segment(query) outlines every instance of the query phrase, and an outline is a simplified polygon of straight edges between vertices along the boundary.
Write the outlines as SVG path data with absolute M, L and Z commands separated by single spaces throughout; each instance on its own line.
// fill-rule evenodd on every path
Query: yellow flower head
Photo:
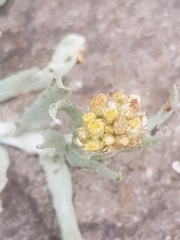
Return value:
M 142 143 L 142 141 L 147 123 L 147 119 L 143 112 L 140 109 L 140 97 L 136 95 L 132 95 L 128 96 L 121 92 L 110 93 L 110 98 L 103 94 L 99 94 L 90 101 L 90 112 L 85 114 L 82 118 L 83 122 L 83 127 L 78 128 L 76 131 L 76 137 L 73 142 L 79 147 L 89 152 L 101 152 L 107 154 L 112 154 L 121 149 L 134 147 Z

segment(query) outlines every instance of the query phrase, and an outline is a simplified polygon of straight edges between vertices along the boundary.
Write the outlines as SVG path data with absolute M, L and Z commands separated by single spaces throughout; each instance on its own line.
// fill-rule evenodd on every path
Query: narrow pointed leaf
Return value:
M 46 176 L 47 184 L 52 196 L 54 209 L 57 215 L 59 226 L 60 224 L 62 235 L 62 239 L 65 240 L 83 240 L 80 233 L 78 226 L 76 217 L 75 212 L 72 201 L 72 189 L 71 176 L 68 169 L 66 164 L 62 156 L 61 157 L 59 156 L 55 158 L 50 157 L 46 155 L 47 156 L 44 155 L 40 156 L 40 162 L 45 172 Z
M 67 88 L 63 86 L 61 79 L 58 79 L 56 83 L 45 90 L 43 94 L 37 98 L 33 104 L 25 111 L 21 118 L 19 122 L 19 126 L 16 133 L 18 135 L 26 131 L 38 131 L 43 129 L 47 124 L 50 119 L 48 111 L 49 108 L 52 103 L 57 101 L 57 100 L 66 98 L 68 95 L 72 90 L 71 88 Z
M 35 75 L 38 71 L 37 67 L 32 69 L 26 70 L 15 74 L 8 77 L 0 81 L 0 102 L 2 102 L 14 97 L 18 96 L 20 94 L 26 93 L 30 91 L 38 89 L 39 86 L 37 81 L 35 80 L 37 79 L 33 79 L 33 75 Z
M 0 145 L 0 193 L 3 190 L 8 180 L 6 176 L 6 172 L 9 166 L 10 162 L 9 156 L 8 153 L 4 147 Z
M 57 47 L 53 56 L 52 61 L 49 65 L 48 67 L 59 77 L 61 77 L 67 74 L 77 62 L 78 51 L 82 49 L 85 42 L 85 41 L 84 37 L 75 34 L 71 34 L 71 35 L 66 36 Z
M 14 147 L 22 150 L 29 154 L 39 154 L 43 152 L 43 150 L 37 149 L 36 146 L 42 141 L 42 137 L 40 132 L 27 132 L 29 133 L 24 133 L 18 136 L 5 136 L 0 139 L 0 142 L 7 145 L 12 146 Z
M 165 126 L 164 126 L 166 130 L 165 131 L 162 135 L 162 133 L 160 133 L 160 136 L 156 136 L 148 139 L 144 139 L 142 143 L 142 145 L 143 147 L 152 146 L 160 143 L 167 139 L 170 135 L 170 130 Z
M 60 43 L 57 47 L 54 54 L 51 62 L 45 69 L 41 70 L 37 68 L 26 70 L 15 74 L 0 81 L 0 102 L 5 101 L 13 97 L 32 91 L 36 91 L 41 90 L 45 88 L 50 84 L 54 77 L 60 78 L 66 75 L 73 67 L 77 61 L 78 51 L 83 48 L 85 41 L 84 37 L 78 35 L 72 34 L 65 37 Z M 2 4 L 5 1 L 1 0 Z
M 68 145 L 67 152 L 66 156 L 69 163 L 70 164 L 73 166 L 75 166 L 85 168 L 89 168 L 97 172 L 103 176 L 111 180 L 117 181 L 121 181 L 122 180 L 122 176 L 120 172 L 117 172 L 113 171 L 104 165 L 96 161 L 83 158 L 81 158 L 83 157 L 79 154 L 69 146 Z
M 162 124 L 166 119 L 170 117 L 170 116 L 173 112 L 178 102 L 178 93 L 177 86 L 174 84 L 171 90 L 170 95 L 166 102 L 162 107 L 157 113 L 157 114 L 151 117 L 148 122 L 148 129 L 150 132 L 157 126 Z

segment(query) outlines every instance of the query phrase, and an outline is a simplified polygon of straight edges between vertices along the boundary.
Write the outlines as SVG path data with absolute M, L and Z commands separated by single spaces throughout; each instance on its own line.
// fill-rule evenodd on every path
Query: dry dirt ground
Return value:
M 84 64 L 76 66 L 65 78 L 67 82 L 72 82 L 78 88 L 71 98 L 86 112 L 89 99 L 100 92 L 105 93 L 116 90 L 123 91 L 128 94 L 132 93 L 142 95 L 142 107 L 146 112 L 148 117 L 155 113 L 164 102 L 173 83 L 180 83 L 180 0 L 121 0 L 117 1 L 83 0 L 50 0 L 7 0 L 6 6 L 0 8 L 0 79 L 14 72 L 35 66 L 44 67 L 50 60 L 55 46 L 65 34 L 74 32 L 84 35 L 87 40 Z M 171 168 L 173 161 L 180 161 L 180 113 L 180 103 L 174 114 L 166 123 L 172 131 L 171 136 L 162 144 L 136 152 L 125 154 L 110 159 L 105 163 L 113 169 L 122 172 L 124 180 L 120 183 L 115 183 L 108 180 L 95 173 L 73 168 L 71 170 L 73 178 L 74 202 L 81 231 L 85 240 L 180 240 L 180 175 Z M 38 163 L 36 156 L 30 156 L 14 148 L 8 147 L 11 163 L 8 173 L 9 181 L 2 194 L 2 198 L 4 210 L 0 217 L 0 240 L 60 240 L 57 222 L 50 195 L 47 189 L 43 172 Z M 4 120 L 21 114 L 24 107 L 32 102 L 37 93 L 31 93 L 3 103 L 0 107 L 0 119 Z M 64 118 L 63 126 L 67 125 Z

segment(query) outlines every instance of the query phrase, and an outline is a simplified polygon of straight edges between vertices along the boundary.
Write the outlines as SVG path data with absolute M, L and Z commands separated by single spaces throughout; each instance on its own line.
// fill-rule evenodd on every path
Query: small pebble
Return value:
M 180 174 L 180 162 L 178 161 L 174 161 L 172 164 L 172 169 L 176 172 Z

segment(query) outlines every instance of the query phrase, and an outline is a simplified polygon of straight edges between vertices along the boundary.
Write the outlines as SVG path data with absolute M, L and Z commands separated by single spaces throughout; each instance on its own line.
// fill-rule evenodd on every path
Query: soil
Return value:
M 84 55 L 84 64 L 76 66 L 64 79 L 68 82 L 73 82 L 77 89 L 72 95 L 72 99 L 86 112 L 88 108 L 89 99 L 100 92 L 105 93 L 116 91 L 122 91 L 128 94 L 137 94 L 142 96 L 142 106 L 148 117 L 152 116 L 166 100 L 173 83 L 180 84 L 180 0 L 169 1 L 165 0 L 122 0 L 116 1 L 84 0 L 65 1 L 49 0 L 7 0 L 6 4 L 0 8 L 0 79 L 15 72 L 35 66 L 42 68 L 50 61 L 54 48 L 65 35 L 72 32 L 83 35 L 86 39 L 86 49 Z M 74 202 L 80 228 L 84 240 L 180 240 L 180 175 L 172 169 L 172 163 L 180 160 L 180 147 L 179 143 L 180 131 L 180 104 L 178 104 L 176 111 L 166 123 L 171 131 L 171 135 L 164 143 L 136 152 L 123 154 L 110 159 L 105 162 L 110 168 L 122 172 L 123 178 L 122 183 L 115 183 L 102 177 L 94 172 L 83 171 L 77 168 L 71 168 L 74 192 Z M 0 240 L 60 240 L 60 232 L 52 205 L 52 201 L 46 185 L 44 174 L 39 164 L 36 156 L 30 156 L 19 150 L 8 146 L 11 162 L 8 172 L 9 182 L 1 194 L 4 210 L 0 216 Z M 38 94 L 34 92 L 5 102 L 0 107 L 0 119 L 4 120 L 21 114 L 24 107 L 28 106 Z M 65 117 L 62 123 L 67 126 Z

